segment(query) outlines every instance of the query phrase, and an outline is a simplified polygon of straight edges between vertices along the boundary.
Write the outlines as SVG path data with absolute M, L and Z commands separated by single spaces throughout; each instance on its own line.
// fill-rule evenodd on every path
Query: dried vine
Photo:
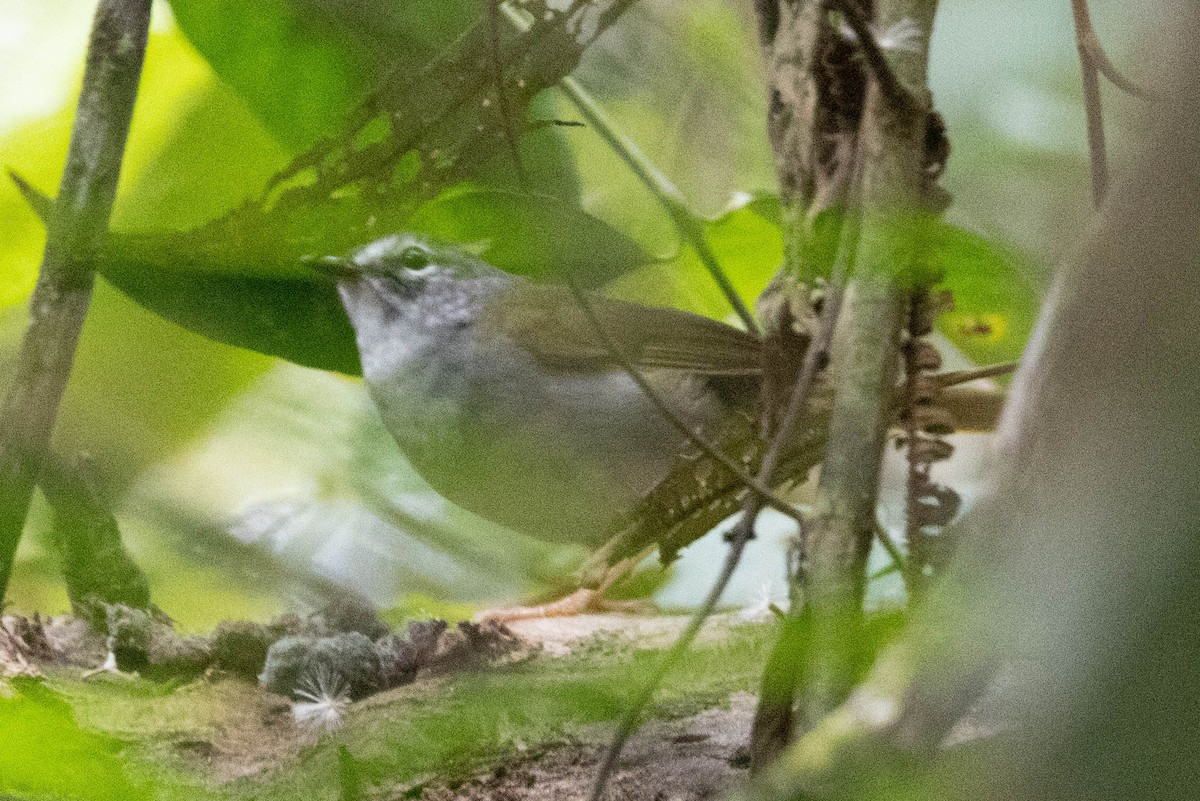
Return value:
M 1150 98 L 1150 94 L 1118 71 L 1105 52 L 1091 21 L 1088 0 L 1071 0 L 1077 47 L 1081 65 L 1091 165 L 1094 204 L 1099 207 L 1107 194 L 1109 185 L 1109 173 L 1099 77 L 1101 74 L 1120 89 L 1137 97 Z
M 906 327 L 907 340 L 902 348 L 905 377 L 904 398 L 901 419 L 905 434 L 901 442 L 906 447 L 908 479 L 906 509 L 907 543 L 908 549 L 906 585 L 914 601 L 923 597 L 930 579 L 941 573 L 953 549 L 953 540 L 946 528 L 956 515 L 961 505 L 961 498 L 953 489 L 934 482 L 929 474 L 933 465 L 950 457 L 954 448 L 944 437 L 954 431 L 954 421 L 950 413 L 938 403 L 941 388 L 937 382 L 928 379 L 941 365 L 941 357 L 926 338 L 932 331 L 937 315 L 953 306 L 949 292 L 935 292 L 922 287 L 912 294 Z

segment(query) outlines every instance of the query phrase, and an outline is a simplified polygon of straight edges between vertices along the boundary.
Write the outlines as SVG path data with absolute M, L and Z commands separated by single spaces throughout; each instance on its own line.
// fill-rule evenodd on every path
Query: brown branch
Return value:
M 1098 207 L 1103 201 L 1108 191 L 1109 175 L 1098 67 L 1092 55 L 1091 41 L 1097 41 L 1091 23 L 1087 0 L 1071 0 L 1077 45 L 1081 66 L 1091 168 L 1094 205 Z
M 32 493 L 56 420 L 58 408 L 70 374 L 77 343 L 90 300 L 96 260 L 106 235 L 148 37 L 151 0 L 101 0 L 94 18 L 79 104 L 38 280 L 30 308 L 31 320 L 18 354 L 9 391 L 0 414 L 0 600 L 6 591 Z
M 1116 86 L 1127 93 L 1146 100 L 1159 100 L 1159 96 L 1145 89 L 1121 73 L 1108 56 L 1092 24 L 1087 0 L 1072 0 L 1073 12 L 1077 34 L 1077 40 L 1081 49 L 1085 51 L 1092 63 L 1100 73 Z
M 872 75 L 859 134 L 862 163 L 860 254 L 849 292 L 847 314 L 850 326 L 834 357 L 837 378 L 835 403 L 811 522 L 805 531 L 804 595 L 812 614 L 812 645 L 800 717 L 811 725 L 847 697 L 856 671 L 855 629 L 861 626 L 867 556 L 876 526 L 875 513 L 880 462 L 893 412 L 899 336 L 905 303 L 904 274 L 919 246 L 902 219 L 921 207 L 927 107 L 893 104 L 876 76 Z M 877 19 L 913 18 L 922 31 L 931 31 L 937 0 L 894 0 L 877 4 Z M 902 62 L 904 83 L 924 87 L 926 78 L 927 48 Z
M 749 747 L 752 773 L 757 773 L 773 761 L 791 740 L 794 723 L 795 696 L 801 678 L 800 663 L 808 661 L 811 655 L 812 616 L 807 602 L 801 602 L 798 608 L 791 609 L 780 636 L 764 669 L 763 684 L 752 727 Z M 817 334 L 806 353 L 797 385 L 779 433 L 780 438 L 791 435 L 787 420 L 792 420 L 795 402 L 799 396 L 806 400 L 817 365 L 827 360 L 845 296 L 845 288 L 857 258 L 861 217 L 862 160 L 856 151 L 847 201 L 848 210 L 839 233 L 839 245 L 830 282 L 831 289 L 819 319 Z M 809 538 L 806 526 L 800 528 L 801 562 L 805 545 Z M 806 583 L 802 563 L 800 574 L 795 578 L 800 583 Z M 804 593 L 793 593 L 793 597 L 804 598 Z

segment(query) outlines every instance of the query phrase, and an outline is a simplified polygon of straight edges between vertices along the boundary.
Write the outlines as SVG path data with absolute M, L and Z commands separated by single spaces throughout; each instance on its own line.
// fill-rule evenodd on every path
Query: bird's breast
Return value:
M 625 511 L 667 473 L 683 439 L 623 371 L 575 371 L 549 368 L 505 340 L 447 336 L 437 340 L 409 343 L 405 351 L 377 361 L 363 353 L 364 374 L 386 425 L 415 467 L 434 488 L 459 506 L 491 520 L 544 539 L 596 543 Z M 697 426 L 712 423 L 723 412 L 719 402 L 700 380 L 673 370 L 651 376 L 684 417 Z

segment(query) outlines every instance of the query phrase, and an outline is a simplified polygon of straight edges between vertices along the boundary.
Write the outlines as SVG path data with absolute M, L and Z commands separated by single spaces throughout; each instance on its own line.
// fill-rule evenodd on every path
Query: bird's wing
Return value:
M 605 336 L 637 367 L 677 368 L 710 375 L 754 375 L 763 370 L 759 337 L 708 318 L 680 310 L 644 306 L 595 295 L 587 296 L 594 320 L 570 290 L 557 286 L 525 284 L 513 288 L 495 302 L 488 312 L 491 322 L 546 363 L 565 368 L 583 370 L 610 369 L 618 363 Z M 596 321 L 603 327 L 604 335 L 597 333 Z
M 609 531 L 610 538 L 584 568 L 584 586 L 594 586 L 604 567 L 641 552 L 649 546 L 657 546 L 664 565 L 673 561 L 680 550 L 703 536 L 740 508 L 746 491 L 743 481 L 723 465 L 690 443 L 675 461 L 671 470 Z M 781 452 L 772 483 L 774 490 L 802 483 L 820 462 L 824 453 L 832 407 L 833 393 L 823 381 L 816 388 L 790 439 Z M 765 447 L 759 438 L 759 423 L 751 415 L 735 412 L 724 419 L 720 430 L 710 436 L 718 450 L 743 463 L 748 474 L 758 475 Z

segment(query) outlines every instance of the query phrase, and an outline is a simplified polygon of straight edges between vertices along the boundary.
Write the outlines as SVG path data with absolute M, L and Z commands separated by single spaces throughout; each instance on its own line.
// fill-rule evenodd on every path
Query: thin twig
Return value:
M 37 286 L 29 306 L 31 319 L 14 366 L 12 382 L 0 414 L 0 600 L 5 594 L 32 493 L 56 421 L 58 408 L 70 374 L 78 339 L 90 301 L 96 259 L 106 236 L 148 36 L 151 0 L 100 0 L 94 19 L 81 91 L 66 162 L 52 216 Z
M 1161 99 L 1154 93 L 1145 89 L 1121 73 L 1113 63 L 1105 51 L 1092 23 L 1087 0 L 1071 0 L 1079 45 L 1086 53 L 1099 72 L 1118 88 L 1137 97 L 1148 100 L 1156 100 Z
M 1094 40 L 1095 36 L 1091 24 L 1087 0 L 1071 0 L 1077 45 L 1081 66 L 1091 168 L 1094 205 L 1098 207 L 1103 201 L 1108 191 L 1109 176 L 1098 68 L 1089 48 L 1089 34 Z
M 696 253 L 702 264 L 714 280 L 747 330 L 759 334 L 759 328 L 751 311 L 739 295 L 704 237 L 704 221 L 689 210 L 681 192 L 616 124 L 593 97 L 572 76 L 565 76 L 558 84 L 588 122 L 651 192 L 667 213 L 682 238 Z M 502 7 L 510 22 L 520 31 L 528 30 L 529 22 L 522 13 L 506 4 Z
M 746 497 L 741 518 L 728 535 L 729 547 L 721 572 L 702 605 L 693 616 L 688 625 L 641 688 L 620 720 L 616 731 L 599 768 L 588 801 L 600 801 L 625 744 L 636 728 L 641 713 L 666 675 L 691 645 L 703 624 L 713 612 L 738 565 L 745 547 L 754 536 L 755 523 L 767 500 L 764 496 L 752 494 Z M 810 345 L 787 407 L 787 412 L 763 459 L 759 473 L 759 482 L 770 485 L 788 437 L 793 429 L 800 410 L 804 408 L 816 372 L 822 360 L 813 355 L 818 344 L 816 340 Z M 841 299 L 830 298 L 826 308 L 832 308 L 835 316 Z
M 618 729 L 605 754 L 589 796 L 589 801 L 600 801 L 624 745 L 635 729 L 641 713 L 663 680 L 691 645 L 706 620 L 713 612 L 737 567 L 745 547 L 753 536 L 753 524 L 748 517 L 743 517 L 730 540 L 730 545 L 720 574 L 711 588 L 702 605 L 690 619 L 688 625 L 641 687 L 619 722 Z
M 620 130 L 604 110 L 578 82 L 569 76 L 560 81 L 560 87 L 584 117 L 652 193 L 667 213 L 683 239 L 694 251 L 748 331 L 758 333 L 759 329 L 753 315 L 730 281 L 704 236 L 704 222 L 690 210 L 678 188 L 645 156 L 634 142 Z
M 578 304 L 604 346 L 644 394 L 665 418 L 690 441 L 712 458 L 720 463 L 753 492 L 762 497 L 770 507 L 799 522 L 803 520 L 802 515 L 790 504 L 778 497 L 766 484 L 745 472 L 737 462 L 697 430 L 689 426 L 644 377 L 608 332 L 596 314 L 591 303 L 572 277 L 568 277 L 568 284 Z
M 811 617 L 808 603 L 801 603 L 799 594 L 793 593 L 797 601 L 789 612 L 789 617 L 764 671 L 763 688 L 756 710 L 750 740 L 751 772 L 757 771 L 772 760 L 787 744 L 792 727 L 793 710 L 799 673 L 794 660 L 800 658 L 800 653 L 789 653 L 796 642 L 807 642 L 811 633 Z M 838 246 L 830 281 L 830 294 L 823 306 L 817 333 L 806 356 L 799 381 L 810 369 L 809 359 L 825 361 L 844 301 L 844 289 L 857 261 L 861 216 L 862 156 L 856 151 L 854 155 L 846 200 L 847 211 L 841 224 Z M 799 534 L 802 542 L 806 540 L 805 529 L 803 525 Z M 803 637 L 798 627 L 807 630 Z
M 868 576 L 868 582 L 873 581 L 903 570 L 901 566 L 894 562 L 892 562 L 887 565 L 875 571 Z
M 729 547 L 721 572 L 702 605 L 693 616 L 688 625 L 641 688 L 621 719 L 599 769 L 589 797 L 590 801 L 599 801 L 625 744 L 636 728 L 641 713 L 666 675 L 691 645 L 703 624 L 713 612 L 738 565 L 745 547 L 754 536 L 755 523 L 767 500 L 761 495 L 747 495 L 741 518 L 728 535 Z M 810 345 L 790 398 L 786 414 L 763 459 L 759 473 L 759 481 L 769 485 L 800 411 L 804 408 L 817 370 L 822 360 L 813 354 L 819 344 L 815 339 Z M 826 306 L 834 317 L 841 301 L 831 298 L 832 303 Z
M 884 526 L 877 524 L 875 530 L 876 538 L 884 549 L 888 554 L 891 560 L 890 569 L 896 569 L 900 570 L 903 576 L 908 577 L 906 559 L 901 549 Z M 874 575 L 870 578 L 878 577 Z

